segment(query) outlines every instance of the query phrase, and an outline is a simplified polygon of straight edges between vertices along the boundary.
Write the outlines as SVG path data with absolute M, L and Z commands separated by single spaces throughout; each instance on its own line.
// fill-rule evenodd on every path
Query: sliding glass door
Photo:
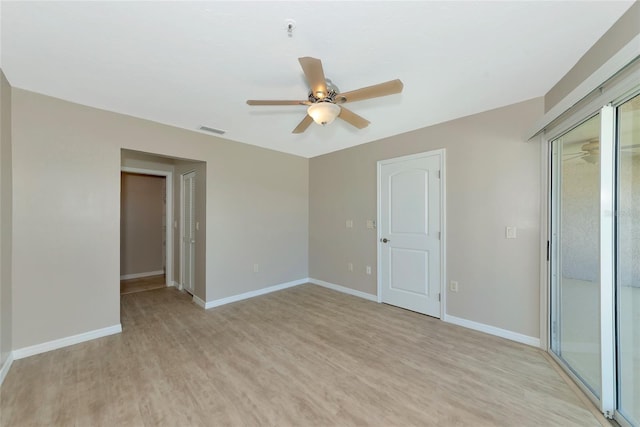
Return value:
M 640 426 L 640 89 L 636 85 L 635 96 L 625 96 L 621 101 L 604 106 L 574 127 L 565 131 L 551 141 L 552 160 L 551 175 L 551 249 L 550 254 L 551 276 L 550 303 L 550 352 L 608 417 L 615 417 L 621 425 Z
M 640 426 L 640 94 L 618 107 L 618 200 L 617 204 L 618 216 L 617 241 L 617 296 L 618 308 L 617 312 L 618 348 L 618 410 L 623 417 L 633 425 Z
M 600 258 L 599 254 L 600 182 L 599 155 L 600 119 L 599 113 L 552 142 L 553 146 L 555 167 L 554 182 L 556 197 L 554 221 L 554 237 L 556 262 L 553 271 L 555 285 L 552 296 L 553 311 L 551 349 L 591 391 L 599 399 L 601 392 L 600 328 Z

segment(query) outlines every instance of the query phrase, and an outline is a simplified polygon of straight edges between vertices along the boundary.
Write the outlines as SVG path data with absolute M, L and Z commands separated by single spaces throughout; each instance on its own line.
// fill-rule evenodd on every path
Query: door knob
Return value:
M 384 243 L 390 242 L 390 239 L 385 238 L 381 238 L 380 241 Z

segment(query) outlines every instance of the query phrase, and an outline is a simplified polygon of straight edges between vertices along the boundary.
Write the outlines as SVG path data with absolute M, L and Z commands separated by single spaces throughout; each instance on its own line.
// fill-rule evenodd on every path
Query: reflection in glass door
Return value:
M 618 370 L 618 412 L 632 425 L 640 425 L 640 94 L 618 107 L 618 193 L 617 208 L 618 212 L 617 243 L 617 290 Z
M 551 349 L 599 400 L 601 393 L 600 300 L 600 147 L 600 115 L 596 115 L 552 142 L 554 158 L 553 191 L 552 246 L 553 250 L 551 302 L 552 306 L 551 331 Z

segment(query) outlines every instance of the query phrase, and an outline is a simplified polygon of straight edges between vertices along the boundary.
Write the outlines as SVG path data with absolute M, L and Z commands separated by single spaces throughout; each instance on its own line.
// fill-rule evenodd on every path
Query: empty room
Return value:
M 0 426 L 440 426 L 640 426 L 640 3 L 636 1 L 335 1 L 215 1 L 177 2 L 1 1 L 0 9 Z

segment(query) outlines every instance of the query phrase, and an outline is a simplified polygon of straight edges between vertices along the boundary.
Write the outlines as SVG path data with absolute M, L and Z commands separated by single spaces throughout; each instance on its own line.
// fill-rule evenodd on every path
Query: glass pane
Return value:
M 640 96 L 637 96 L 619 107 L 618 112 L 619 134 L 618 171 L 618 278 L 617 283 L 618 289 L 618 368 L 619 412 L 634 425 L 640 425 L 640 216 Z
M 601 387 L 600 328 L 599 235 L 600 198 L 599 157 L 600 115 L 596 115 L 553 142 L 556 158 L 554 176 L 555 201 L 554 229 L 556 249 L 554 253 L 554 276 L 552 294 L 553 303 L 552 316 L 552 349 L 585 384 L 599 398 Z

